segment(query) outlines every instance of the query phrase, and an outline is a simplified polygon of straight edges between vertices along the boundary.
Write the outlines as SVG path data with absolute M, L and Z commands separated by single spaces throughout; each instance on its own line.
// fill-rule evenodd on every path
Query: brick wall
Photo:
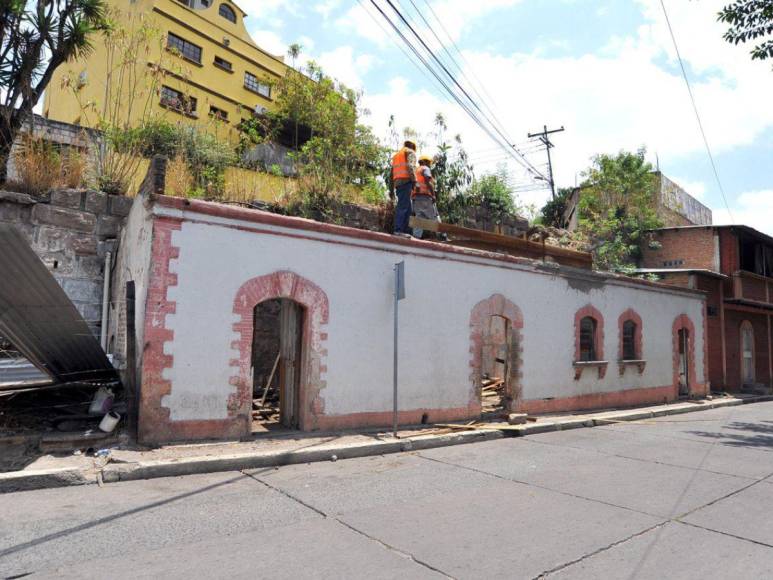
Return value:
M 131 206 L 132 199 L 89 190 L 62 189 L 53 191 L 49 195 L 39 198 L 15 192 L 0 191 L 0 222 L 13 224 L 26 236 L 32 247 L 60 284 L 96 334 L 100 327 L 105 258 L 106 252 L 115 250 L 120 231 Z
M 735 391 L 740 390 L 742 385 L 741 376 L 741 358 L 740 335 L 741 324 L 746 320 L 751 323 L 754 331 L 755 375 L 756 384 L 770 385 L 768 356 L 770 352 L 770 346 L 768 342 L 766 317 L 763 315 L 725 309 L 725 326 L 726 334 L 728 389 Z
M 661 230 L 653 232 L 650 240 L 660 243 L 661 248 L 651 248 L 649 240 L 645 240 L 642 245 L 642 268 L 686 268 L 715 270 L 714 259 L 715 248 L 714 239 L 714 232 L 712 228 L 689 228 L 676 230 Z

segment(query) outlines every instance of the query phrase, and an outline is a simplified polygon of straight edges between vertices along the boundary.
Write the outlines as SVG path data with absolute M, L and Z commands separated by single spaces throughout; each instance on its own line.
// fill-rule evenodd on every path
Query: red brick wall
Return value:
M 720 290 L 721 280 L 713 277 L 696 275 L 696 288 L 707 292 L 706 306 L 707 318 L 708 364 L 708 379 L 713 387 L 719 388 L 723 383 L 722 346 L 722 329 L 720 315 Z
M 725 274 L 730 275 L 734 272 L 740 269 L 740 263 L 738 243 L 736 235 L 728 229 L 719 229 L 720 239 L 720 271 Z
M 712 228 L 689 228 L 676 230 L 664 230 L 653 232 L 652 241 L 660 242 L 662 247 L 658 249 L 650 249 L 648 242 L 644 242 L 642 248 L 642 268 L 675 268 L 714 269 L 714 240 Z M 681 264 L 664 264 L 668 262 L 681 261 Z
M 755 360 L 756 382 L 761 384 L 770 385 L 770 380 L 768 359 L 770 351 L 770 346 L 768 342 L 767 323 L 765 315 L 726 309 L 725 316 L 727 360 L 727 389 L 732 390 L 740 390 L 742 385 L 741 378 L 741 363 L 740 330 L 743 321 L 748 320 L 752 325 L 754 330 Z

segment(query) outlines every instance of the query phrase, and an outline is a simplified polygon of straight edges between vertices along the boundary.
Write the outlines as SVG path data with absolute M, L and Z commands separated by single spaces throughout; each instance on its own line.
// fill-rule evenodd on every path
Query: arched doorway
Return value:
M 253 373 L 253 411 L 252 432 L 260 432 L 277 428 L 299 428 L 300 396 L 300 383 L 303 355 L 303 342 L 304 308 L 295 301 L 285 298 L 265 300 L 255 306 L 253 318 L 253 336 L 251 357 Z
M 256 392 L 263 397 L 266 383 L 274 382 L 279 402 L 275 427 L 284 425 L 306 431 L 317 429 L 320 417 L 324 414 L 324 400 L 321 394 L 326 385 L 324 377 L 327 370 L 326 327 L 329 316 L 328 298 L 322 289 L 309 280 L 289 271 L 279 271 L 247 280 L 239 289 L 235 297 L 233 311 L 237 318 L 233 325 L 236 340 L 231 343 L 234 355 L 230 362 L 233 372 L 229 382 L 237 388 L 232 398 L 234 407 L 250 426 L 254 417 Z M 264 336 L 266 348 L 255 348 L 258 331 Z M 275 378 L 268 376 L 275 364 Z M 255 363 L 258 359 L 260 368 L 256 370 Z
M 519 308 L 499 293 L 475 305 L 471 314 L 471 373 L 473 403 L 480 406 L 482 417 L 493 418 L 505 416 L 514 410 L 521 398 L 521 332 L 523 325 L 523 318 Z
M 673 325 L 674 384 L 678 398 L 688 398 L 693 394 L 693 390 L 696 384 L 695 365 L 695 332 L 693 323 L 688 316 L 683 314 L 676 318 Z
M 742 386 L 751 386 L 756 383 L 755 360 L 755 343 L 754 330 L 750 321 L 744 320 L 740 327 L 741 375 Z

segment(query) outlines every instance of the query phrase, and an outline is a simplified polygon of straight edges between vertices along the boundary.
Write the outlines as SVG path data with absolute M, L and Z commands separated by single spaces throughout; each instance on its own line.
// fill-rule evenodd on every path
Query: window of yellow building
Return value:
M 271 87 L 267 83 L 261 82 L 254 74 L 247 72 L 245 74 L 244 84 L 245 88 L 266 98 L 270 98 L 271 92 Z
M 202 52 L 202 48 L 170 32 L 168 33 L 167 48 L 178 52 L 185 58 L 201 65 Z
M 226 4 L 221 4 L 219 8 L 219 15 L 233 23 L 236 23 L 236 13 L 231 7 Z

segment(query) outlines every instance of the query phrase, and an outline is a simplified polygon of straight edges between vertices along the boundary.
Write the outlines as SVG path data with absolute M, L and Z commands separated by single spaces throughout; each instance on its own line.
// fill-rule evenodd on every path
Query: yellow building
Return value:
M 258 47 L 251 38 L 244 24 L 245 13 L 232 2 L 223 0 L 107 0 L 108 6 L 116 12 L 127 29 L 135 28 L 144 21 L 157 31 L 155 40 L 146 44 L 149 48 L 140 59 L 143 68 L 161 62 L 162 73 L 155 76 L 155 85 L 142 97 L 136 95 L 148 87 L 138 88 L 125 81 L 117 89 L 120 55 L 109 55 L 101 38 L 94 41 L 94 50 L 85 59 L 63 65 L 57 69 L 45 96 L 44 115 L 50 119 L 93 127 L 110 105 L 107 101 L 119 101 L 123 111 L 114 118 L 122 123 L 136 124 L 139 119 L 154 116 L 191 123 L 230 139 L 240 122 L 273 107 L 273 84 L 285 74 L 286 68 L 282 58 L 272 55 Z

